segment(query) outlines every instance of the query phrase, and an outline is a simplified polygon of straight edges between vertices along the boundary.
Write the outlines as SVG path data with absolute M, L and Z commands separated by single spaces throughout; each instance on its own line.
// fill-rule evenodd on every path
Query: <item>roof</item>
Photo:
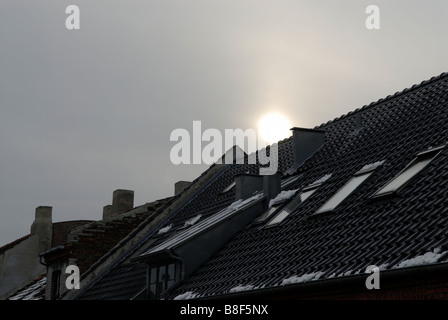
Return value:
M 8 300 L 44 300 L 45 298 L 46 275 L 42 275 L 25 286 L 9 297 Z
M 448 181 L 448 148 L 444 148 L 436 158 L 402 190 L 393 197 L 372 200 L 370 196 L 401 171 L 422 151 L 446 144 L 448 140 L 448 74 L 443 74 L 409 88 L 314 128 L 326 131 L 326 143 L 293 173 L 290 169 L 293 164 L 293 142 L 291 138 L 279 142 L 279 171 L 298 178 L 282 190 L 300 190 L 325 176 L 329 178 L 280 223 L 272 227 L 254 222 L 241 231 L 164 298 L 171 299 L 180 296 L 207 297 L 260 288 L 275 288 L 298 282 L 346 277 L 364 272 L 369 265 L 381 266 L 382 270 L 392 270 L 418 264 L 433 264 L 448 260 L 448 200 L 445 194 Z M 234 190 L 222 193 L 238 173 L 258 173 L 257 165 L 228 165 L 225 170 L 161 225 L 158 229 L 171 225 L 167 232 L 160 234 L 154 232 L 145 242 L 145 250 L 151 250 L 179 231 L 185 223 L 200 214 L 202 222 L 229 206 L 236 199 Z M 131 299 L 145 288 L 145 263 L 128 259 L 114 267 L 94 285 L 82 295 L 81 299 Z M 316 211 L 360 170 L 379 162 L 368 178 L 330 213 L 315 215 Z

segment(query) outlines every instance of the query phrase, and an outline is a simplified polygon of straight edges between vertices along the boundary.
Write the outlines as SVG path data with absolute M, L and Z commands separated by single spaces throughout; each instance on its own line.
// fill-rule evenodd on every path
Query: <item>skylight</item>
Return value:
M 208 218 L 196 223 L 186 230 L 175 235 L 159 245 L 151 249 L 144 254 L 149 254 L 168 249 L 172 248 L 181 244 L 187 241 L 197 235 L 225 220 L 233 216 L 237 213 L 244 209 L 253 205 L 257 202 L 263 200 L 263 193 L 259 193 L 249 198 L 244 200 L 238 200 L 234 202 L 226 208 Z
M 236 181 L 233 181 L 232 183 L 228 185 L 225 189 L 223 189 L 221 193 L 225 193 L 229 191 L 236 185 Z
M 279 223 L 282 221 L 292 212 L 299 206 L 302 201 L 301 196 L 297 196 L 282 210 L 267 224 L 267 226 L 271 226 Z
M 258 223 L 265 221 L 268 217 L 272 215 L 278 208 L 278 205 L 275 205 L 271 207 L 261 215 L 257 218 L 255 222 Z
M 298 195 L 287 205 L 266 225 L 267 227 L 275 225 L 281 222 L 292 212 L 303 202 L 311 196 L 318 188 L 322 184 L 330 178 L 332 174 L 328 174 L 315 181 L 303 189 L 301 193 Z M 266 216 L 263 220 L 270 216 L 274 212 L 276 211 L 277 207 L 275 205 L 262 215 L 259 219 L 263 216 L 266 215 Z M 289 192 L 295 192 L 295 190 Z
M 443 146 L 427 150 L 418 154 L 417 157 L 394 178 L 373 195 L 372 197 L 377 197 L 392 194 L 397 192 L 409 181 L 429 164 L 441 151 L 445 146 Z
M 299 178 L 299 175 L 295 176 L 293 176 L 285 179 L 285 180 L 281 182 L 281 187 L 284 188 L 288 187 L 290 185 L 294 182 Z
M 376 168 L 382 165 L 385 161 L 379 161 L 374 163 L 366 165 L 360 170 L 341 188 L 323 205 L 317 210 L 315 214 L 331 211 L 333 210 L 357 188 L 371 175 Z

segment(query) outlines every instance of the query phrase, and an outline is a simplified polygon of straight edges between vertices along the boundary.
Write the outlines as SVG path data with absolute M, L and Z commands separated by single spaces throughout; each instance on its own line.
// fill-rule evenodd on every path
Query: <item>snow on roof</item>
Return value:
M 158 232 L 158 234 L 162 234 L 167 232 L 171 229 L 173 225 L 171 224 L 163 228 L 161 228 Z
M 46 282 L 46 277 L 44 277 L 32 285 L 20 291 L 14 295 L 10 297 L 9 296 L 9 300 L 41 300 L 42 298 L 42 292 L 45 288 Z
M 191 291 L 189 291 L 175 297 L 174 300 L 186 300 L 193 299 L 199 297 L 199 295 Z
M 294 275 L 282 281 L 281 285 L 285 285 L 299 283 L 306 282 L 314 280 L 318 280 L 323 273 L 324 272 L 312 272 L 314 273 L 310 273 L 299 276 Z
M 246 291 L 255 289 L 257 288 L 252 285 L 239 285 L 235 287 L 234 287 L 229 290 L 229 293 L 232 293 Z
M 171 248 L 184 242 L 193 237 L 201 232 L 210 228 L 219 223 L 233 214 L 237 212 L 242 208 L 253 203 L 258 200 L 263 198 L 263 192 L 259 192 L 251 197 L 244 200 L 240 199 L 232 203 L 226 208 L 213 215 L 189 228 L 160 244 L 150 249 L 146 252 L 141 255 L 149 254 L 164 250 L 168 248 Z M 163 229 L 169 228 L 173 227 L 170 225 L 158 231 L 161 233 Z M 169 230 L 163 232 L 167 232 Z
M 378 161 L 370 164 L 365 165 L 361 170 L 368 170 L 373 169 L 380 166 L 384 164 L 385 160 L 380 160 L 382 161 Z
M 331 174 L 327 174 L 320 178 L 316 180 L 312 183 L 310 184 L 312 185 L 324 183 L 326 181 L 330 178 L 331 178 L 332 174 L 330 173 Z
M 448 251 L 443 252 L 442 253 L 440 248 L 437 248 L 432 251 L 426 253 L 422 255 L 417 256 L 413 258 L 405 260 L 398 264 L 391 268 L 394 268 L 392 269 L 398 268 L 402 268 L 430 264 L 438 262 L 439 258 L 444 254 L 448 252 Z
M 186 221 L 184 225 L 186 227 L 194 225 L 201 217 L 203 215 L 199 214 L 198 215 Z
M 290 199 L 296 193 L 298 189 L 294 189 L 296 190 L 289 190 L 280 192 L 275 198 L 270 200 L 269 204 L 269 208 L 277 204 Z

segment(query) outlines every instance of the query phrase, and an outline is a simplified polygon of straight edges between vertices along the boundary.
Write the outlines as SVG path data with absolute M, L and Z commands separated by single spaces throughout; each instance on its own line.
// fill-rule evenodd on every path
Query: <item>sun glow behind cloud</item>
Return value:
M 283 115 L 279 113 L 273 112 L 265 115 L 259 120 L 258 125 L 258 132 L 261 138 L 270 144 L 277 142 L 286 138 L 290 136 L 290 131 L 291 125 L 288 119 Z

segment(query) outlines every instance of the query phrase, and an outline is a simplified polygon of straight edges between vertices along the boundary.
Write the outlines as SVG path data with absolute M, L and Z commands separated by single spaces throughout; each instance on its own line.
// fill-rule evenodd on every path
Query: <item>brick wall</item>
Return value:
M 71 230 L 78 228 L 92 222 L 93 221 L 87 220 L 76 220 L 74 221 L 70 221 L 53 223 L 52 240 L 52 247 L 54 247 L 65 244 L 67 241 L 68 235 Z
M 92 264 L 93 264 L 117 244 L 133 230 L 138 227 L 147 216 L 147 213 L 143 214 L 137 214 L 133 216 L 124 217 L 120 219 L 95 223 L 88 227 L 83 229 L 81 233 L 77 234 L 75 239 L 72 240 L 69 246 L 70 256 L 76 259 L 76 264 L 79 268 L 82 275 Z

